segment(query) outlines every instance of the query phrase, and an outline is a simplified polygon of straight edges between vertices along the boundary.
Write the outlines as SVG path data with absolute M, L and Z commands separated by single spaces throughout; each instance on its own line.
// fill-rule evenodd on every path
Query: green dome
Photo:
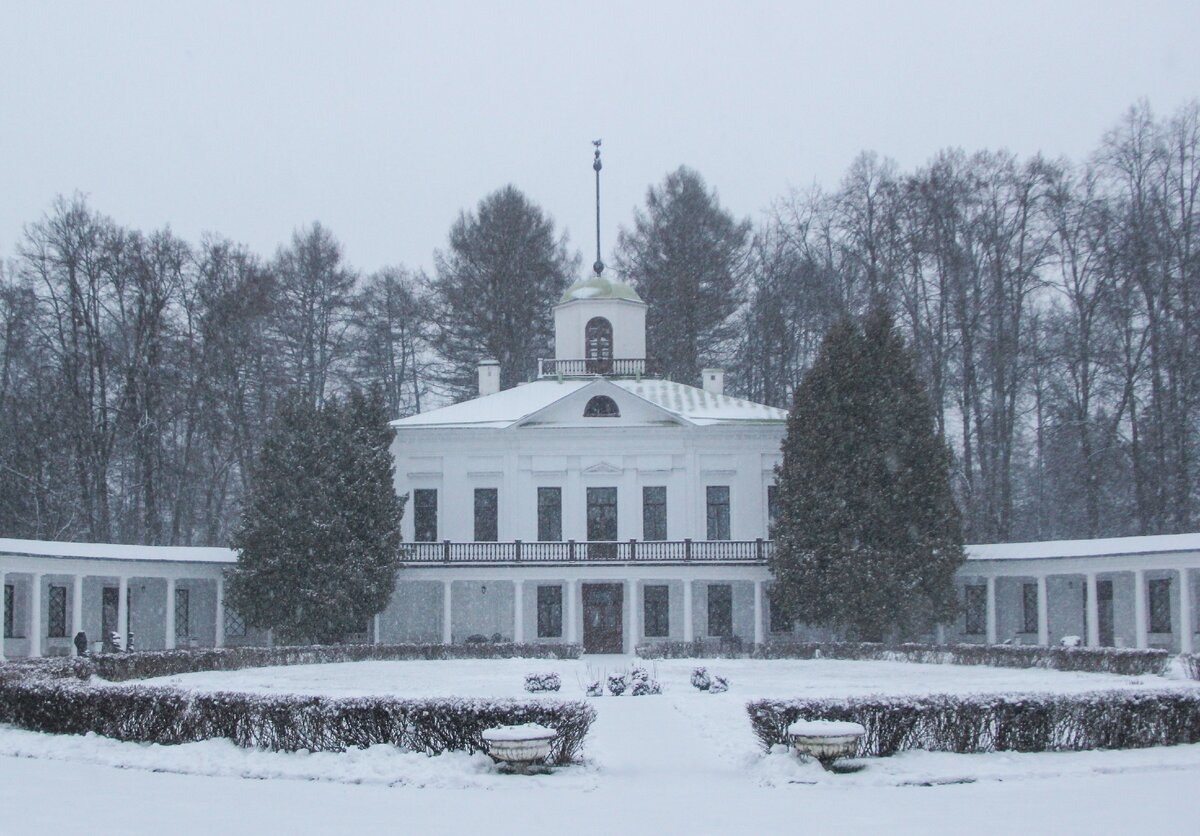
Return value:
M 595 299 L 620 299 L 636 302 L 644 302 L 635 290 L 628 285 L 617 281 L 611 281 L 601 275 L 591 275 L 568 288 L 561 299 L 560 304 L 578 300 Z

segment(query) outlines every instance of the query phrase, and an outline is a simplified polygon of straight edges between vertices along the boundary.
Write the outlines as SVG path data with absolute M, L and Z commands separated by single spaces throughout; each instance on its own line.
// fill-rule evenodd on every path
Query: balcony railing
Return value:
M 641 377 L 654 374 L 654 365 L 643 358 L 633 359 L 613 359 L 575 359 L 571 360 L 553 359 L 539 359 L 539 377 L 574 377 L 598 375 L 616 377 Z
M 628 541 L 474 542 L 450 541 L 403 544 L 403 561 L 410 564 L 563 564 L 579 563 L 720 563 L 764 563 L 771 553 L 773 542 L 768 540 L 733 541 L 684 540 L 672 541 Z

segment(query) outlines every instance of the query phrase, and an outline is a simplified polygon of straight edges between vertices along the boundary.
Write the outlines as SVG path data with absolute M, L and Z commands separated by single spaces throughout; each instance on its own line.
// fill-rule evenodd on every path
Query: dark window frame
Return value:
M 663 485 L 643 486 L 642 496 L 643 506 L 643 541 L 664 541 L 668 539 L 667 501 L 667 487 Z
M 1147 581 L 1147 590 L 1148 604 L 1147 613 L 1149 621 L 1148 633 L 1168 634 L 1172 632 L 1171 604 L 1171 590 L 1172 584 L 1170 578 L 1157 578 Z
M 414 528 L 414 542 L 436 542 L 438 538 L 438 509 L 439 491 L 435 488 L 419 488 L 413 490 Z
M 986 635 L 987 615 L 987 584 L 968 584 L 963 587 L 964 635 Z
M 670 634 L 670 587 L 666 584 L 649 584 L 643 586 L 643 633 L 646 638 L 668 638 Z
M 49 584 L 47 594 L 47 638 L 67 638 L 67 586 L 58 584 Z
M 729 541 L 731 537 L 731 491 L 729 485 L 707 485 L 706 490 L 706 539 L 710 541 Z
M 583 411 L 583 417 L 588 418 L 620 418 L 620 413 L 619 407 L 614 399 L 606 395 L 597 395 L 588 400 Z
M 473 519 L 474 523 L 473 532 L 475 542 L 498 542 L 498 523 L 499 515 L 498 488 L 490 487 L 479 487 L 474 489 L 473 496 Z
M 1038 584 L 1034 582 L 1025 582 L 1022 586 L 1022 622 L 1023 632 L 1029 634 L 1035 634 L 1039 632 L 1040 622 L 1038 608 Z
M 14 638 L 15 624 L 15 584 L 4 584 L 4 607 L 3 638 Z
M 585 324 L 585 363 L 587 372 L 594 374 L 607 374 L 611 372 L 613 356 L 613 328 L 611 323 L 606 317 L 593 317 Z
M 585 494 L 586 510 L 587 537 L 588 541 L 609 542 L 617 541 L 619 535 L 619 498 L 617 486 L 592 486 L 587 488 Z M 606 537 L 594 536 L 597 528 L 608 521 L 609 513 L 608 509 L 611 509 L 611 525 L 612 537 Z M 611 496 L 611 502 L 606 500 Z M 603 502 L 600 497 L 606 497 Z
M 557 542 L 562 540 L 562 488 L 555 486 L 538 486 L 537 491 L 537 509 L 538 541 L 547 542 Z
M 561 638 L 563 634 L 563 590 L 560 584 L 542 584 L 537 586 L 537 632 L 538 638 Z
M 769 484 L 766 489 L 767 501 L 767 533 L 769 538 L 774 536 L 774 530 L 778 520 L 779 502 L 779 493 L 777 484 Z
M 175 628 L 176 638 L 191 638 L 190 623 L 190 589 L 176 587 L 175 592 Z
M 709 583 L 706 590 L 707 632 L 708 637 L 732 639 L 733 635 L 733 588 L 731 583 Z M 728 628 L 719 632 L 713 631 L 724 627 Z
M 226 637 L 241 638 L 245 638 L 247 630 L 244 618 L 234 610 L 232 608 L 226 607 L 224 611 L 224 632 Z

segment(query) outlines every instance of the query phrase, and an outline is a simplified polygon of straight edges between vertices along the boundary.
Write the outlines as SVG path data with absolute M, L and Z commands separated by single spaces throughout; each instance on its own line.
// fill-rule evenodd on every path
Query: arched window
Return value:
M 585 417 L 620 417 L 619 409 L 616 403 L 611 397 L 600 395 L 591 398 L 586 404 L 583 415 Z
M 613 346 L 612 325 L 605 317 L 593 317 L 587 324 L 585 328 L 585 350 L 586 364 L 588 373 L 601 374 L 608 374 L 611 370 L 613 355 Z

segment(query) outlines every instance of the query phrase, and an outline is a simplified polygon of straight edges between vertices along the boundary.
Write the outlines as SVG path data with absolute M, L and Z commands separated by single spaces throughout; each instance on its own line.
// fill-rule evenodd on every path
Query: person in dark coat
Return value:
M 77 651 L 77 655 L 82 657 L 88 655 L 88 643 L 86 634 L 82 630 L 75 635 L 73 642 Z

